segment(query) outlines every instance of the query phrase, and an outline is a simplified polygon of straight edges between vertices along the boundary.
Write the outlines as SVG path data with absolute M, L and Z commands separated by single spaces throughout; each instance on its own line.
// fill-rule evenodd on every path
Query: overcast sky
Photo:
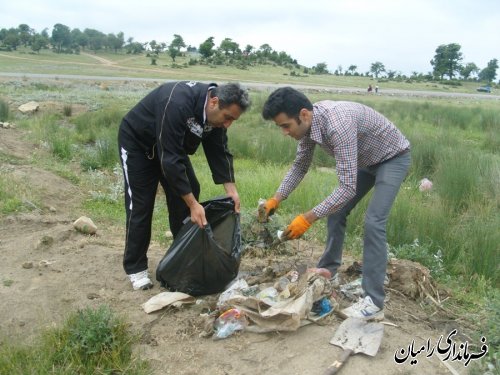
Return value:
M 500 59 L 500 0 L 307 0 L 250 0 L 240 1 L 208 0 L 87 0 L 83 1 L 65 0 L 3 0 L 0 9 L 0 28 L 16 27 L 23 23 L 40 32 L 47 27 L 50 36 L 54 24 L 61 23 L 72 29 L 92 28 L 107 34 L 123 32 L 126 40 L 131 37 L 140 42 L 154 40 L 170 44 L 175 33 L 181 35 L 187 45 L 197 46 L 212 35 L 217 47 L 224 38 L 232 38 L 243 50 L 248 43 L 256 48 L 266 43 L 278 52 L 284 51 L 301 64 L 310 67 L 322 62 L 333 72 L 340 65 L 345 69 L 354 64 L 361 73 L 369 71 L 372 62 L 381 61 L 387 69 L 409 74 L 414 71 L 425 73 L 432 71 L 431 61 L 439 44 L 460 43 L 464 63 L 473 62 L 482 70 L 492 58 Z

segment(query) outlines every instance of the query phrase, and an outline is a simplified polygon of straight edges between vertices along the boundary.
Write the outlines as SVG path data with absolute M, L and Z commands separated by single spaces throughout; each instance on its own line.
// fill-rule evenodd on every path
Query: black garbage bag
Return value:
M 183 226 L 165 255 L 158 265 L 156 272 L 156 278 L 162 286 L 172 291 L 177 291 L 189 294 L 193 296 L 213 294 L 223 291 L 230 282 L 235 279 L 238 273 L 242 251 L 241 238 L 240 217 L 234 210 L 234 201 L 228 197 L 214 199 L 201 203 L 204 207 L 208 224 L 205 228 L 201 228 L 187 219 Z

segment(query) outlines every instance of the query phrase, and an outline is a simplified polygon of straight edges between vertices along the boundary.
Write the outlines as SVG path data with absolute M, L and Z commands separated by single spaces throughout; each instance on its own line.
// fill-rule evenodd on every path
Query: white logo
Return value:
M 202 138 L 203 128 L 199 123 L 197 123 L 194 117 L 187 119 L 187 126 L 191 133 L 195 134 L 197 137 Z
M 198 82 L 193 81 L 189 81 L 185 83 L 187 84 L 185 85 L 187 85 L 191 87 L 195 86 L 197 83 Z

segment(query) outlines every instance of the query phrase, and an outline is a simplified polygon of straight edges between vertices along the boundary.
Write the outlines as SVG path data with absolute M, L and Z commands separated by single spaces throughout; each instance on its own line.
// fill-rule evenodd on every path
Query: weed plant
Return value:
M 115 374 L 122 373 L 139 375 L 150 373 L 146 362 L 134 357 L 132 353 L 132 345 L 137 341 L 138 337 L 130 332 L 127 324 L 113 313 L 107 306 L 103 305 L 95 309 L 87 308 L 76 312 L 69 316 L 62 327 L 46 330 L 35 343 L 32 347 L 21 347 L 5 343 L 0 346 L 0 374 L 10 375 L 33 374 Z
M 67 104 L 63 106 L 63 112 L 64 116 L 69 117 L 71 117 L 72 113 L 72 106 L 71 104 Z
M 7 214 L 18 211 L 22 208 L 22 201 L 19 195 L 19 191 L 16 191 L 15 186 L 9 176 L 6 176 L 3 172 L 0 176 L 0 213 Z
M 7 102 L 3 99 L 0 98 L 0 121 L 7 121 L 9 118 L 9 106 Z
M 39 197 L 37 196 L 36 191 L 30 188 L 30 185 L 26 178 L 19 176 L 14 173 L 15 167 L 2 165 L 4 160 L 2 152 L 0 154 L 0 214 L 8 214 L 14 212 L 26 212 L 40 207 Z M 8 158 L 4 159 L 13 164 L 17 163 L 16 161 Z

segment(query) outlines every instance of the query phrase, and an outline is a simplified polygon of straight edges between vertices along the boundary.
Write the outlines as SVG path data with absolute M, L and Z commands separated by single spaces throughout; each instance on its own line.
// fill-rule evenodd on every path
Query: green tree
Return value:
M 149 56 L 151 60 L 151 65 L 156 65 L 156 62 L 159 57 L 160 53 L 164 51 L 166 47 L 166 44 L 162 42 L 157 44 L 156 40 L 153 40 L 149 42 L 149 46 L 150 50 Z
M 106 40 L 106 45 L 116 53 L 123 48 L 125 42 L 124 39 L 124 32 L 120 32 L 116 35 L 111 33 L 107 35 Z
M 71 36 L 73 44 L 74 47 L 80 48 L 84 50 L 88 45 L 89 41 L 89 39 L 88 35 L 82 32 L 79 28 L 76 28 L 71 30 Z
M 498 68 L 498 61 L 497 59 L 493 59 L 488 62 L 487 67 L 483 69 L 480 71 L 478 76 L 481 81 L 492 82 L 495 80 L 496 76 L 496 71 Z
M 16 47 L 20 45 L 20 39 L 19 34 L 17 29 L 12 28 L 8 29 L 10 30 L 2 29 L 1 35 L 2 33 L 2 43 L 4 47 L 9 50 L 15 50 L 18 48 Z
M 377 61 L 371 64 L 370 71 L 374 75 L 376 79 L 378 78 L 379 74 L 386 71 L 385 67 L 383 63 Z
M 273 50 L 271 46 L 269 44 L 265 43 L 259 47 L 259 51 L 262 55 L 265 58 L 269 58 Z
M 447 45 L 441 45 L 437 47 L 435 57 L 429 62 L 433 67 L 433 73 L 434 77 L 441 79 L 446 75 L 452 80 L 455 74 L 461 71 L 461 65 L 460 63 L 463 58 L 461 51 L 460 53 L 461 46 L 456 43 L 452 43 Z
M 204 42 L 200 44 L 199 48 L 199 52 L 201 56 L 207 59 L 211 57 L 214 53 L 213 47 L 215 46 L 214 39 L 214 37 L 209 37 L 209 38 L 204 41 Z
M 398 72 L 394 70 L 388 70 L 386 71 L 387 77 L 387 78 L 391 80 L 395 78 L 398 74 Z
M 327 64 L 323 62 L 318 64 L 312 68 L 315 74 L 329 74 L 329 72 L 327 68 Z
M 128 37 L 127 43 L 125 46 L 126 53 L 129 54 L 139 54 L 145 51 L 145 45 L 139 42 L 134 42 L 132 37 L 130 37 L 129 39 Z
M 173 62 L 175 62 L 175 58 L 180 55 L 181 55 L 181 48 L 187 47 L 186 46 L 186 45 L 182 37 L 183 36 L 177 35 L 179 34 L 174 34 L 174 38 L 168 47 L 168 53 L 171 58 L 172 58 Z
M 34 29 L 30 28 L 27 24 L 20 24 L 18 27 L 19 33 L 20 43 L 24 45 L 25 47 L 29 45 L 31 43 L 32 39 L 32 38 L 35 33 Z
M 479 69 L 476 64 L 471 62 L 472 63 L 467 63 L 466 65 L 461 68 L 460 73 L 463 79 L 466 80 L 470 78 L 472 74 L 477 74 L 479 71 Z
M 244 52 L 247 56 L 249 55 L 253 52 L 254 48 L 252 45 L 247 44 L 244 50 Z
M 175 58 L 181 54 L 181 53 L 178 48 L 177 48 L 171 44 L 171 45 L 168 46 L 168 54 L 172 59 L 173 62 L 175 62 Z
M 225 38 L 221 43 L 219 47 L 220 50 L 223 51 L 225 56 L 228 56 L 230 52 L 234 55 L 239 48 L 239 45 L 230 38 Z
M 44 48 L 48 48 L 49 39 L 46 37 L 40 34 L 35 34 L 32 39 L 31 45 L 31 49 L 38 54 L 40 50 Z
M 107 36 L 103 33 L 97 30 L 93 29 L 86 28 L 83 33 L 86 34 L 88 38 L 88 45 L 90 49 L 91 50 L 95 53 L 99 50 L 101 50 L 106 44 Z
M 49 41 L 50 39 L 50 37 L 48 32 L 48 28 L 44 28 L 41 32 L 40 35 L 48 39 Z
M 63 50 L 63 48 L 70 48 L 72 43 L 71 34 L 70 28 L 67 26 L 59 23 L 54 25 L 52 32 L 51 38 L 51 42 L 53 45 L 57 53 L 61 53 Z
M 347 70 L 348 71 L 350 75 L 354 75 L 357 69 L 357 66 L 355 65 L 350 65 Z
M 177 49 L 177 50 L 180 55 L 181 49 L 186 47 L 186 45 L 182 37 L 183 36 L 177 35 L 179 34 L 174 34 L 174 38 L 171 43 L 170 46 L 171 47 Z

